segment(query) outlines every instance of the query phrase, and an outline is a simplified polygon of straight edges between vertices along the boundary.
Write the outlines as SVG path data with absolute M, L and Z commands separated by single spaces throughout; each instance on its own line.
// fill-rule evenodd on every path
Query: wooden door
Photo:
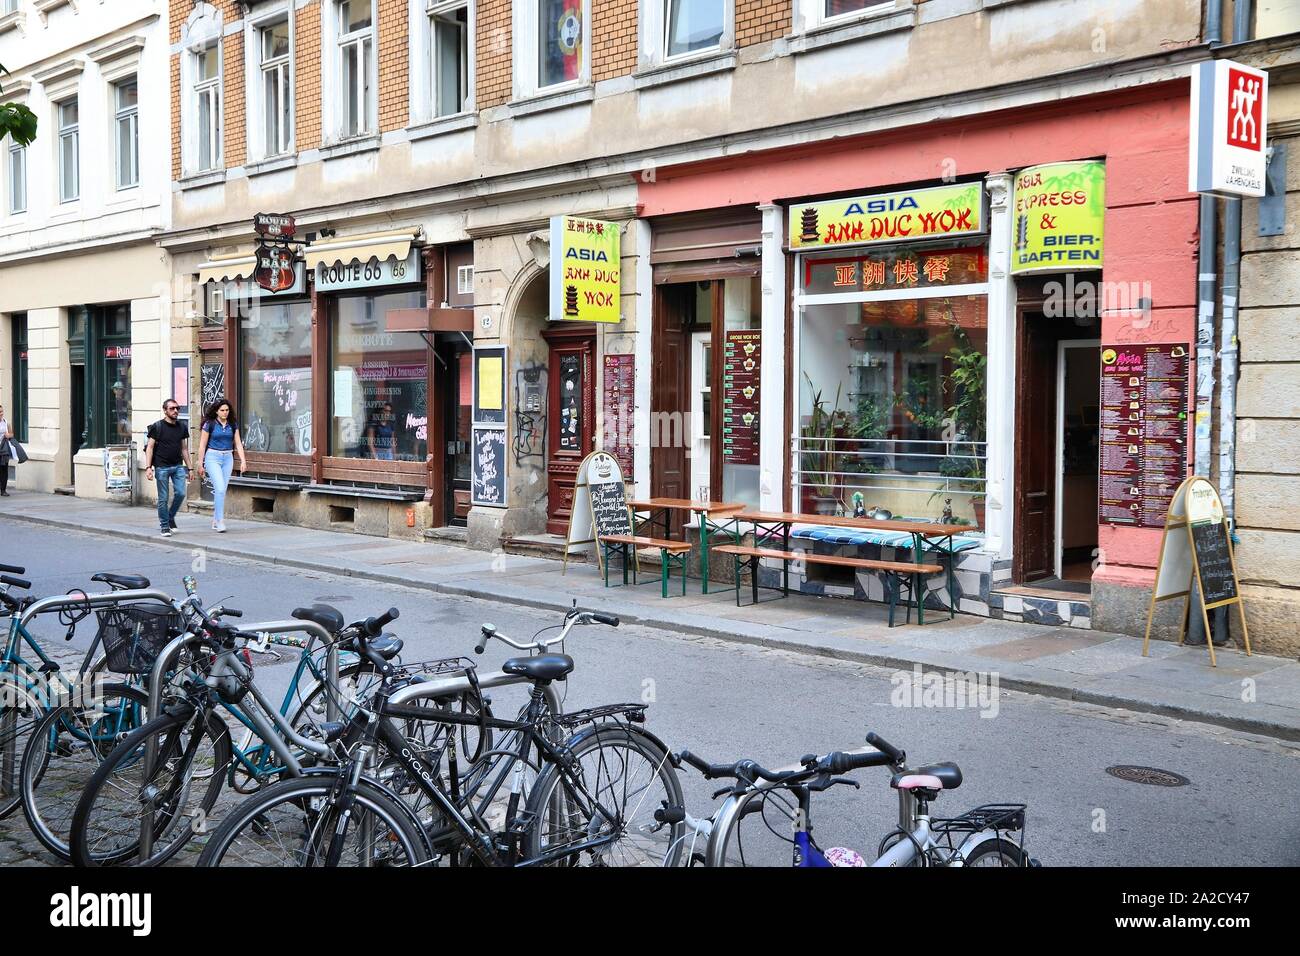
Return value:
M 1014 583 L 1023 583 L 1052 576 L 1055 572 L 1056 401 L 1057 355 L 1057 338 L 1048 319 L 1039 312 L 1025 310 L 1019 315 L 1017 357 L 1015 459 L 1016 463 L 1015 534 L 1012 575 Z
M 686 452 L 691 439 L 688 417 L 690 406 L 690 341 L 689 336 L 692 284 L 656 285 L 652 351 L 651 434 L 651 494 L 656 497 L 691 498 L 690 477 Z
M 562 328 L 543 332 L 550 349 L 548 386 L 547 435 L 547 480 L 548 486 L 547 533 L 565 535 L 568 530 L 578 469 L 583 459 L 592 451 L 595 414 L 595 331 L 586 325 L 574 329 Z

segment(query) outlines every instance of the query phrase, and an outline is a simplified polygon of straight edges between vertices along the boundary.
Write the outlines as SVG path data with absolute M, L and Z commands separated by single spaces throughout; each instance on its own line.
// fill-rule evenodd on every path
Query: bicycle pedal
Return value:
M 524 812 L 515 817 L 509 824 L 506 829 L 505 833 L 512 837 L 520 836 L 528 832 L 531 828 L 533 823 L 536 818 L 536 814 L 532 813 Z

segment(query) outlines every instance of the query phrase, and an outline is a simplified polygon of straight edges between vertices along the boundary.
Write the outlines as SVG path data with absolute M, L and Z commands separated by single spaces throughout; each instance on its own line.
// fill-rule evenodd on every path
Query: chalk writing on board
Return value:
M 1227 535 L 1223 521 L 1192 523 L 1191 531 L 1197 566 L 1199 570 L 1203 603 L 1207 606 L 1237 597 L 1236 579 L 1229 550 Z
M 589 483 L 593 519 L 598 536 L 603 537 L 609 535 L 632 535 L 633 531 L 623 484 L 619 480 L 600 483 Z
M 472 498 L 474 505 L 505 506 L 505 429 L 474 427 L 473 432 L 472 480 Z

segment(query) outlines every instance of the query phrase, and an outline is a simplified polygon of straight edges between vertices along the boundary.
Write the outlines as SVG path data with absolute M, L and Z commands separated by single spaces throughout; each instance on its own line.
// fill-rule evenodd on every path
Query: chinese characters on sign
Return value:
M 550 270 L 550 320 L 614 323 L 620 322 L 620 228 L 618 223 L 558 215 L 550 220 L 551 265 Z
M 1103 264 L 1103 232 L 1105 213 L 1105 164 L 1099 161 L 1046 164 L 1022 170 L 1015 178 L 1014 205 L 1015 239 L 1011 270 L 1013 274 L 1047 271 L 1101 269 Z
M 634 451 L 633 436 L 634 380 L 634 356 L 630 354 L 606 354 L 604 358 L 603 397 L 603 416 L 604 428 L 603 449 L 615 457 L 625 475 L 633 474 Z
M 761 331 L 730 331 L 726 333 L 724 353 L 723 390 L 723 460 L 728 463 L 754 465 L 759 464 L 760 439 Z
M 893 193 L 880 194 L 791 206 L 789 232 L 790 248 L 799 249 L 890 242 L 981 233 L 984 229 L 982 186 L 978 183 L 965 183 Z
M 1184 345 L 1103 346 L 1100 427 L 1099 517 L 1102 522 L 1157 528 L 1163 526 L 1172 496 L 1186 475 L 1188 352 Z

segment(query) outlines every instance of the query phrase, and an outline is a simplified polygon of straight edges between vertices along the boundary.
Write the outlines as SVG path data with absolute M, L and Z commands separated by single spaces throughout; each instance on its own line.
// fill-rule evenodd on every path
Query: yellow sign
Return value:
M 983 199 L 981 183 L 965 183 L 791 206 L 789 228 L 790 248 L 807 249 L 872 244 L 975 234 L 983 231 Z
M 1016 175 L 1013 207 L 1015 236 L 1011 272 L 1015 274 L 1056 271 L 1097 270 L 1102 268 L 1105 207 L 1105 163 L 1100 161 L 1049 163 L 1025 169 Z
M 558 215 L 550 220 L 551 265 L 550 270 L 550 319 L 555 320 L 612 323 L 620 322 L 620 229 L 618 223 Z
M 498 356 L 480 356 L 479 361 L 479 409 L 501 410 L 504 391 L 502 387 L 503 369 L 503 359 Z

